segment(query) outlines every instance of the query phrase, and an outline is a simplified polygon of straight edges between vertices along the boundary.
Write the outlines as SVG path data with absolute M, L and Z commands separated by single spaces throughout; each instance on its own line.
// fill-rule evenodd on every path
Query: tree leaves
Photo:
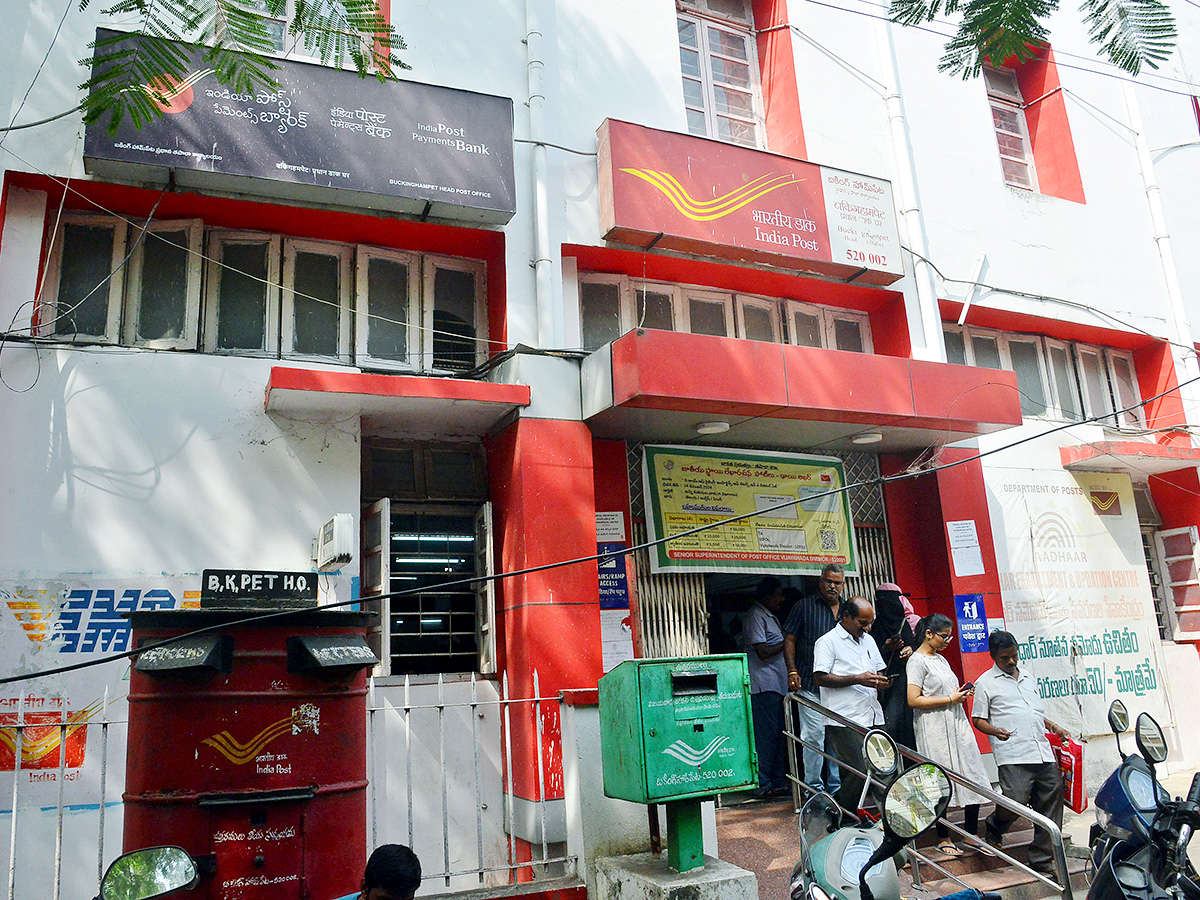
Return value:
M 1084 0 L 1081 6 L 1091 41 L 1099 46 L 1113 63 L 1122 69 L 1136 75 L 1144 64 L 1154 69 L 1171 54 L 1177 35 L 1174 19 L 1168 8 L 1158 0 Z
M 1044 22 L 1059 7 L 1056 0 L 932 0 L 891 0 L 889 15 L 894 23 L 910 26 L 933 20 L 939 15 L 962 13 L 957 32 L 947 43 L 938 67 L 942 71 L 961 75 L 965 79 L 979 75 L 984 65 L 1000 65 L 1013 57 L 1019 62 L 1027 59 L 1048 42 L 1049 34 Z M 1161 0 L 1082 0 L 1081 12 L 1089 30 L 1089 37 L 1115 66 L 1136 75 L 1144 65 L 1155 68 L 1171 54 L 1177 35 L 1174 18 Z
M 89 45 L 93 55 L 80 63 L 91 68 L 91 77 L 80 87 L 86 94 L 83 104 L 84 121 L 90 124 L 106 118 L 107 131 L 114 133 L 127 116 L 136 129 L 162 116 L 173 95 L 185 86 L 191 52 L 200 51 L 205 64 L 222 84 L 241 94 L 277 88 L 273 75 L 280 67 L 268 54 L 277 53 L 283 40 L 288 0 L 118 0 L 103 11 L 113 17 L 138 16 L 140 24 L 136 35 L 120 34 L 103 37 Z M 397 70 L 410 68 L 394 54 L 407 46 L 384 18 L 376 0 L 294 0 L 294 11 L 285 33 L 323 64 L 341 67 L 350 62 L 360 77 L 394 78 Z

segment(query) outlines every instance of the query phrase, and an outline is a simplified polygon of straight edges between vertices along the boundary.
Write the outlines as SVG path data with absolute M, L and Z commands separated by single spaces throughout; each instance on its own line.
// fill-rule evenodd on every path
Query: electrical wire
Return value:
M 75 0 L 68 0 L 47 49 L 24 94 L 21 101 L 9 122 L 9 126 L 0 135 L 0 147 L 1 149 L 10 132 L 15 129 L 14 124 L 24 107 L 38 79 L 45 67 L 51 52 L 60 34 L 66 17 L 75 4 Z
M 477 576 L 439 583 L 437 590 L 482 584 L 590 562 L 599 562 L 625 556 L 751 518 L 768 515 L 800 504 L 838 495 L 870 485 L 883 486 L 962 466 L 1084 424 L 1098 424 L 1111 417 L 1135 410 L 1200 380 L 1199 376 L 1125 408 L 1077 422 L 1069 422 L 951 462 L 917 466 L 917 461 L 896 474 L 856 482 L 691 528 L 672 535 L 651 539 L 618 551 L 612 550 L 490 575 Z M 221 629 L 311 613 L 311 608 L 256 613 L 194 630 L 123 652 L 37 672 L 0 678 L 0 686 L 62 674 L 129 658 L 155 648 L 170 645 Z M 423 586 L 325 604 L 318 608 L 323 611 L 419 594 L 431 589 Z
M 11 125 L 4 127 L 0 127 L 0 133 L 4 133 L 32 128 L 40 126 L 61 119 L 79 111 L 83 108 L 83 104 L 78 105 L 58 114 L 35 121 L 16 125 Z
M 496 349 L 507 349 L 507 345 L 503 342 L 480 337 L 466 337 L 459 334 L 413 322 L 406 322 L 368 312 L 365 317 L 376 322 L 404 327 L 419 333 L 452 338 L 458 341 L 468 341 L 477 348 L 490 352 Z M 41 175 L 49 179 L 106 215 L 123 222 L 129 227 L 140 227 L 137 220 L 111 210 L 70 185 L 69 179 L 64 180 L 41 169 L 9 149 L 10 154 Z M 269 289 L 282 292 L 286 289 L 284 285 L 236 268 L 199 250 L 188 247 L 186 252 L 208 265 L 213 265 L 264 285 Z M 287 292 L 294 297 L 333 307 L 340 311 L 343 307 L 340 301 L 332 301 L 293 289 Z M 179 246 L 162 236 L 150 231 L 151 238 Z M 353 246 L 328 242 L 333 246 Z M 267 232 L 261 232 L 266 237 L 271 235 Z M 45 326 L 39 324 L 39 331 Z

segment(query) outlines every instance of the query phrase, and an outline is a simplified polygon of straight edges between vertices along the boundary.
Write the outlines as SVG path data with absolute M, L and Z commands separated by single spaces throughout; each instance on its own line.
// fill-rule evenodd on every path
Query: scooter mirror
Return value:
M 1155 719 L 1147 713 L 1142 712 L 1137 718 L 1135 728 L 1135 740 L 1144 760 L 1153 763 L 1162 763 L 1167 757 L 1168 751 L 1162 729 Z
M 952 796 L 952 787 L 949 778 L 941 768 L 933 764 L 923 764 L 912 767 L 903 773 L 892 783 L 884 799 L 882 821 L 887 832 L 903 841 L 911 841 L 932 826 L 944 814 Z
M 1127 709 L 1121 700 L 1115 698 L 1110 705 L 1108 712 L 1108 721 L 1110 728 L 1113 733 L 1118 735 L 1127 731 L 1129 726 L 1129 718 Z
M 875 775 L 885 778 L 890 777 L 897 770 L 899 759 L 898 748 L 893 738 L 883 730 L 873 729 L 865 735 L 862 749 L 864 759 Z
M 182 848 L 171 846 L 162 846 L 135 851 L 117 858 L 109 867 L 101 881 L 100 900 L 152 900 L 178 890 L 184 890 L 195 886 L 200 878 L 190 855 Z

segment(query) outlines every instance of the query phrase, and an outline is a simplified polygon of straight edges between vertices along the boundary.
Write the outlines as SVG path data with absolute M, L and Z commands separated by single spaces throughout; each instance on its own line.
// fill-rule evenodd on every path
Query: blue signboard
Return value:
M 962 652 L 986 652 L 988 648 L 988 635 L 986 611 L 982 594 L 955 594 L 955 605 Z
M 628 546 L 623 542 L 597 542 L 598 553 L 611 553 L 615 555 L 603 558 L 598 562 L 599 576 L 599 599 L 601 609 L 628 609 L 630 605 L 627 576 L 625 552 Z

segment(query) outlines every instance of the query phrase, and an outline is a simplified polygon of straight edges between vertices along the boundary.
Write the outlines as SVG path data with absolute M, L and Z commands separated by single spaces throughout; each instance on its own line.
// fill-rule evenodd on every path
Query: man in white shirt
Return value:
M 784 658 L 784 636 L 777 615 L 784 599 L 782 584 L 777 578 L 768 576 L 760 581 L 755 593 L 755 603 L 742 621 L 749 674 L 755 743 L 759 762 L 759 796 L 764 799 L 791 794 L 787 779 L 787 757 L 783 737 L 783 699 L 787 692 L 787 669 Z
M 1063 795 L 1060 769 L 1045 732 L 1068 738 L 1068 733 L 1046 717 L 1034 676 L 1018 670 L 1019 644 L 1010 632 L 996 630 L 989 635 L 989 651 L 995 665 L 978 678 L 975 684 L 972 720 L 975 727 L 989 737 L 999 776 L 1001 790 L 1004 795 L 1048 817 L 1061 827 L 1063 818 Z M 1030 867 L 1052 878 L 1058 878 L 1050 836 L 1045 829 L 1035 827 L 1029 854 Z M 986 823 L 988 840 L 996 846 L 1017 815 L 998 806 Z
M 875 618 L 874 607 L 864 597 L 854 597 L 844 601 L 839 609 L 838 625 L 816 641 L 814 649 L 814 680 L 820 691 L 820 702 L 832 711 L 865 728 L 883 725 L 884 718 L 878 695 L 879 690 L 887 686 L 889 680 L 883 675 L 886 665 L 869 633 Z M 862 736 L 852 729 L 830 721 L 826 727 L 826 741 L 833 756 L 860 771 L 866 770 L 862 752 Z M 836 796 L 839 805 L 852 812 L 857 810 L 864 780 L 847 769 L 841 769 L 841 785 Z

